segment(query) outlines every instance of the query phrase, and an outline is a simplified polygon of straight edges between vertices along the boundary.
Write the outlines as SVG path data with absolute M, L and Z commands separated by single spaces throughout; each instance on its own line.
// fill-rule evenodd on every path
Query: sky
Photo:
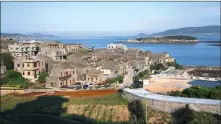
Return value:
M 149 34 L 170 29 L 185 27 L 190 27 L 212 25 L 220 25 L 220 2 L 1 2 L 1 32 L 10 33 L 45 33 L 60 36 L 122 36 L 135 35 L 139 33 L 144 33 Z

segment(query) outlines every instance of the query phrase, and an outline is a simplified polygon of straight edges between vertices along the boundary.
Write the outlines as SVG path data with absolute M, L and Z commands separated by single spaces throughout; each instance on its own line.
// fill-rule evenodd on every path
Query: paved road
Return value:
M 124 80 L 123 83 L 118 87 L 121 89 L 125 87 L 126 86 L 130 86 L 133 82 L 133 77 L 135 74 L 133 69 L 132 68 L 128 68 L 127 70 L 128 74 L 124 76 Z

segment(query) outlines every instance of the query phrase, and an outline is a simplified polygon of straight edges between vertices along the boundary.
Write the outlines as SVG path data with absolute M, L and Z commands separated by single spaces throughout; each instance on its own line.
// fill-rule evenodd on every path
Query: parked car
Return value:
M 83 89 L 87 89 L 88 87 L 88 85 L 83 85 Z

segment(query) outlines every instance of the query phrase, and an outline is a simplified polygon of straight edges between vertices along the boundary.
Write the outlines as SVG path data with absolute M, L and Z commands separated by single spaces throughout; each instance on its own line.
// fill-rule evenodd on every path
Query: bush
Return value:
M 117 76 L 119 77 L 107 79 L 106 82 L 109 83 L 114 83 L 118 81 L 120 82 L 118 83 L 122 83 L 123 82 L 123 78 L 125 77 L 122 76 Z
M 48 75 L 48 73 L 46 72 L 41 72 L 39 75 L 38 80 L 39 82 L 44 83 L 46 82 L 46 78 Z
M 214 99 L 221 99 L 221 95 L 220 97 L 221 91 L 221 86 L 216 86 L 215 88 L 211 88 L 201 87 L 192 86 L 192 87 L 186 89 L 181 92 L 182 91 L 177 91 L 169 92 L 168 94 L 172 96 L 190 97 L 191 98 L 199 98 Z
M 0 53 L 0 60 L 4 62 L 3 63 L 6 67 L 7 70 L 13 69 L 14 67 L 13 56 L 9 53 Z
M 151 72 L 153 70 L 166 70 L 166 68 L 163 64 L 159 63 L 156 64 L 156 63 L 150 66 L 150 68 Z
M 135 100 L 133 101 L 128 104 L 128 108 L 130 112 L 131 112 L 133 116 L 135 121 L 138 121 L 142 123 L 143 121 L 143 124 L 144 124 L 145 116 L 145 111 L 143 110 L 145 110 L 142 105 L 141 101 L 137 100 Z
M 18 72 L 13 70 L 9 70 L 5 72 L 3 79 L 3 81 L 2 81 L 4 85 L 19 85 L 23 88 L 27 88 L 29 86 L 29 82 L 24 78 L 22 77 L 21 73 Z
M 176 68 L 177 69 L 183 69 L 183 66 L 178 64 L 176 61 L 174 62 L 169 62 L 165 64 L 168 66 L 172 66 Z
M 220 115 L 204 112 L 197 112 L 192 110 L 191 111 L 187 105 L 185 108 L 178 109 L 174 112 L 172 114 L 174 118 L 174 123 L 177 124 L 220 124 L 221 122 L 221 117 Z
M 146 70 L 142 72 L 141 72 L 135 77 L 135 81 L 138 81 L 146 76 L 149 76 L 149 72 L 150 71 Z

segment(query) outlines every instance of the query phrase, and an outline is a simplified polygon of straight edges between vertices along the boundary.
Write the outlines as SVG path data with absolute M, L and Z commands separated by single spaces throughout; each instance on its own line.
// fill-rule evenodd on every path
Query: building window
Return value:
M 34 63 L 34 67 L 37 67 L 37 65 L 38 64 Z
M 88 82 L 90 78 L 88 76 Z
M 24 63 L 23 66 L 24 68 Z
M 61 73 L 61 78 L 62 76 L 62 71 Z
M 20 67 L 20 64 L 17 64 L 17 67 Z
M 43 61 L 42 64 L 43 66 Z
M 25 72 L 23 72 L 23 75 L 25 75 Z
M 28 75 L 30 75 L 30 72 L 28 72 Z
M 27 67 L 30 67 L 30 65 L 31 64 L 27 63 Z
M 73 70 L 73 74 L 75 74 L 75 72 Z
M 61 82 L 60 81 L 60 85 L 63 86 L 63 83 Z

